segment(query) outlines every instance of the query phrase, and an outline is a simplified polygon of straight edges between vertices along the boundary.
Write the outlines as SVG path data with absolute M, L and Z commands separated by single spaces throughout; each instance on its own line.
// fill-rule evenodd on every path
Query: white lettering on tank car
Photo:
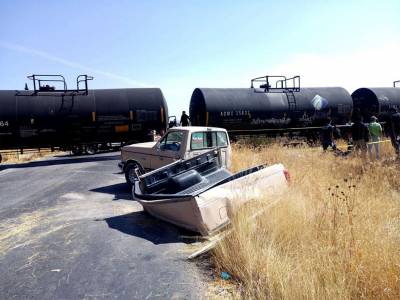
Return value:
M 242 116 L 246 116 L 251 117 L 251 114 L 249 110 L 237 110 L 233 111 L 221 111 L 220 114 L 221 117 L 225 117 Z

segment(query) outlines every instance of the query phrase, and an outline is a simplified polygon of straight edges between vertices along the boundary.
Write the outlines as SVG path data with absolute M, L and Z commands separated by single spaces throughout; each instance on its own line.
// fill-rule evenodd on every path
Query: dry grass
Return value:
M 386 142 L 383 146 L 383 159 L 379 162 L 367 162 L 358 157 L 337 157 L 330 153 L 322 153 L 321 149 L 299 148 L 286 148 L 279 145 L 272 145 L 255 149 L 245 146 L 234 148 L 233 169 L 236 170 L 263 162 L 272 163 L 281 162 L 290 170 L 292 182 L 288 192 L 276 199 L 259 199 L 240 209 L 233 218 L 233 232 L 214 250 L 214 260 L 218 270 L 230 272 L 240 287 L 241 296 L 247 299 L 400 299 L 400 177 L 399 162 L 395 160 L 390 144 Z M 248 216 L 261 209 L 265 209 L 264 213 L 255 220 L 249 221 Z
M 18 151 L 8 152 L 0 152 L 2 156 L 2 162 L 5 163 L 5 162 L 10 163 L 21 163 L 31 161 L 42 158 L 64 153 L 65 152 L 56 151 L 52 152 L 48 149 L 44 149 L 44 150 L 40 152 L 36 151 L 32 151 L 26 152 L 23 154 L 18 153 Z

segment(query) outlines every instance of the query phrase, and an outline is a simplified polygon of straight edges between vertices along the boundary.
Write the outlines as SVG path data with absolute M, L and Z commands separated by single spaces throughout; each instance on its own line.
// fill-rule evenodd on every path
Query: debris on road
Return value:
M 221 272 L 221 278 L 225 280 L 227 280 L 231 279 L 231 275 L 227 272 Z

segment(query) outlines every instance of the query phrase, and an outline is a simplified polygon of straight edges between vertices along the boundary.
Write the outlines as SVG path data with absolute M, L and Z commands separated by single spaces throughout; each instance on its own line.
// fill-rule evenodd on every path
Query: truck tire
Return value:
M 126 180 L 129 185 L 132 186 L 133 186 L 134 182 L 138 179 L 136 173 L 135 169 L 138 169 L 138 173 L 141 174 L 143 174 L 144 173 L 142 168 L 138 163 L 134 162 L 131 162 L 127 164 L 124 171 Z
M 82 154 L 82 147 L 79 145 L 74 145 L 73 147 L 72 145 L 71 151 L 73 155 L 78 155 Z
M 91 145 L 87 145 L 85 149 L 85 152 L 89 155 L 93 155 L 97 153 L 98 149 L 97 145 L 93 144 Z

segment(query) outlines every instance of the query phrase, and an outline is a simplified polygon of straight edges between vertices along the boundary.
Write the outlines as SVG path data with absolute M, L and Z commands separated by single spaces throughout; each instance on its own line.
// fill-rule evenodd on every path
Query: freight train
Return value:
M 88 82 L 92 77 L 85 75 L 78 76 L 75 89 L 68 89 L 64 78 L 60 75 L 33 75 L 28 77 L 33 80 L 33 90 L 15 91 L 0 91 L 0 149 L 18 149 L 44 147 L 50 147 L 71 150 L 76 154 L 84 152 L 94 153 L 99 146 L 114 143 L 140 142 L 148 139 L 149 130 L 159 131 L 168 127 L 168 107 L 161 90 L 157 88 L 105 89 L 88 90 Z M 250 88 L 223 89 L 219 88 L 196 88 L 191 97 L 189 111 L 193 126 L 210 126 L 226 128 L 232 136 L 243 135 L 275 135 L 288 132 L 304 135 L 311 139 L 316 138 L 321 127 L 329 117 L 336 125 L 345 127 L 355 115 L 363 116 L 367 122 L 372 115 L 378 116 L 381 121 L 388 121 L 390 108 L 400 109 L 400 81 L 394 82 L 393 87 L 383 88 L 359 88 L 350 95 L 348 91 L 341 87 L 300 88 L 300 76 L 289 78 L 282 76 L 263 76 L 251 80 Z M 57 88 L 47 83 L 62 85 Z
M 276 135 L 285 132 L 296 132 L 301 133 L 310 138 L 314 138 L 318 135 L 318 131 L 328 118 L 340 127 L 346 127 L 355 115 L 362 116 L 366 122 L 373 115 L 377 116 L 383 121 L 387 121 L 389 109 L 393 107 L 400 108 L 400 88 L 395 86 L 400 82 L 395 82 L 392 88 L 360 88 L 350 95 L 348 91 L 341 87 L 300 88 L 300 76 L 289 78 L 282 76 L 263 76 L 251 80 L 250 88 L 223 89 L 219 88 L 196 88 L 191 97 L 189 110 L 193 125 L 200 126 L 212 126 L 226 128 L 233 135 L 259 134 Z M 254 86 L 260 82 L 260 86 Z
M 85 151 L 90 154 L 96 152 L 97 148 L 107 144 L 145 141 L 148 135 L 149 130 L 157 130 L 166 129 L 168 120 L 168 107 L 161 90 L 157 88 L 98 89 L 94 90 L 88 90 L 88 80 L 93 79 L 89 76 L 83 75 L 78 76 L 76 89 L 68 89 L 64 78 L 60 75 L 33 75 L 28 77 L 33 80 L 34 89 L 20 91 L 6 90 L 0 91 L 0 149 L 17 149 L 47 147 L 56 147 L 67 150 L 72 150 L 76 155 Z M 48 83 L 58 85 L 57 87 L 49 85 Z

